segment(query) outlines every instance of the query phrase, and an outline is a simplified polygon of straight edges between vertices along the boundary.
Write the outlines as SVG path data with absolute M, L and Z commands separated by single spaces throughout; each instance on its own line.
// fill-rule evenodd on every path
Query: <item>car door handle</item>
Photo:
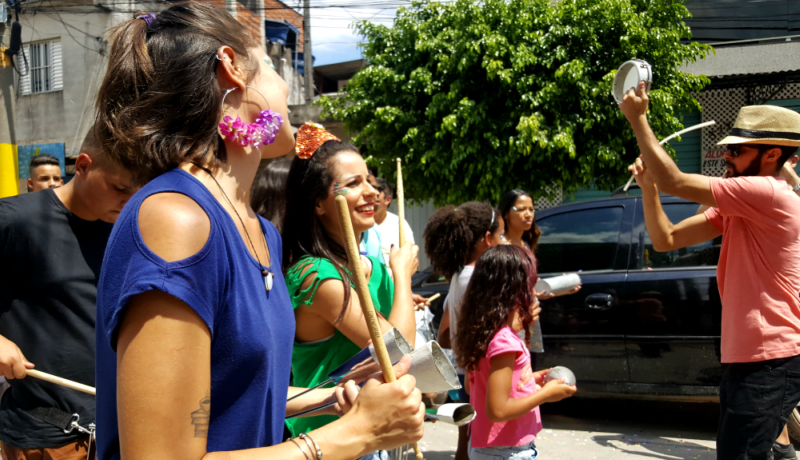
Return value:
M 612 295 L 603 293 L 597 293 L 588 296 L 585 300 L 585 304 L 588 308 L 598 310 L 606 310 L 611 308 L 615 299 Z

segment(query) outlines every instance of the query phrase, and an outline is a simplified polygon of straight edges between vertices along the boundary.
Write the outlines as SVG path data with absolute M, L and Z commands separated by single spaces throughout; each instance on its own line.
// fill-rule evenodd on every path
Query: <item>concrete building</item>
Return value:
M 22 26 L 23 53 L 16 56 L 17 75 L 15 84 L 18 97 L 16 103 L 16 132 L 19 154 L 21 192 L 25 191 L 24 183 L 28 174 L 27 167 L 31 155 L 42 152 L 53 154 L 66 160 L 65 175 L 70 176 L 70 158 L 75 157 L 94 117 L 93 107 L 95 95 L 105 71 L 108 45 L 105 34 L 108 29 L 130 18 L 137 11 L 157 12 L 169 7 L 169 2 L 140 2 L 116 0 L 50 0 L 24 2 L 19 19 Z M 245 25 L 272 58 L 278 72 L 290 85 L 290 102 L 302 101 L 303 80 L 292 64 L 293 56 L 302 50 L 302 16 L 278 0 L 211 0 Z M 267 25 L 275 23 L 290 24 L 297 36 L 295 47 L 269 40 Z

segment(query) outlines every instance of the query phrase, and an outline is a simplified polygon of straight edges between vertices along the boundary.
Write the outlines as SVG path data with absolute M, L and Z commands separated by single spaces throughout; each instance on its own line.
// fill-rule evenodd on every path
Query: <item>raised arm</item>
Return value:
M 673 225 L 664 211 L 660 201 L 658 186 L 654 184 L 649 165 L 640 158 L 630 168 L 642 190 L 643 207 L 646 227 L 655 251 L 664 252 L 689 246 L 713 239 L 721 234 L 717 228 L 709 221 L 703 213 L 699 213 L 682 221 L 677 224 Z
M 633 128 L 642 157 L 652 176 L 652 180 L 662 192 L 712 207 L 717 207 L 716 201 L 712 193 L 708 177 L 702 175 L 685 173 L 680 170 L 672 159 L 660 145 L 647 120 L 647 110 L 649 102 L 649 98 L 644 89 L 644 83 L 640 83 L 637 93 L 630 89 L 619 106 Z
M 321 338 L 331 334 L 337 329 L 358 346 L 362 348 L 367 346 L 370 336 L 356 291 L 351 287 L 347 287 L 350 291 L 350 302 L 343 316 L 341 316 L 345 293 L 345 287 L 339 279 L 326 279 L 320 283 L 310 305 L 297 309 L 298 336 L 302 339 L 315 335 Z M 416 333 L 416 326 L 414 312 L 414 304 L 411 297 L 411 275 L 416 268 L 418 263 L 416 259 L 418 248 L 408 242 L 406 247 L 398 250 L 394 248 L 390 257 L 395 279 L 392 310 L 388 318 L 378 317 L 383 334 L 395 326 L 413 346 Z M 314 281 L 312 275 L 307 277 L 301 285 L 301 289 L 308 289 Z
M 800 185 L 800 178 L 795 171 L 798 161 L 798 155 L 793 155 L 790 159 L 786 161 L 781 169 L 780 174 L 786 181 L 788 185 L 794 189 L 796 186 Z M 800 196 L 800 187 L 794 192 Z

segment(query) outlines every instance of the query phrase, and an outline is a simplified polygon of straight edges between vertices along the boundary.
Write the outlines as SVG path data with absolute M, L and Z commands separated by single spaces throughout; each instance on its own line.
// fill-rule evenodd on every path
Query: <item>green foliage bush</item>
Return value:
M 635 57 L 648 61 L 655 69 L 649 118 L 654 131 L 661 138 L 683 128 L 678 116 L 683 110 L 700 108 L 692 94 L 700 91 L 710 80 L 680 72 L 678 67 L 711 51 L 707 45 L 681 43 L 691 32 L 682 19 L 690 15 L 680 0 L 480 0 L 457 0 L 451 3 L 419 2 L 398 10 L 393 28 L 362 22 L 355 24 L 356 31 L 367 39 L 363 49 L 366 66 L 349 81 L 343 97 L 323 97 L 323 114 L 343 121 L 347 129 L 358 135 L 353 139 L 382 177 L 395 178 L 395 157 L 403 157 L 406 197 L 415 201 L 433 199 L 437 204 L 457 203 L 472 199 L 497 201 L 502 193 L 515 186 L 540 194 L 546 186 L 558 183 L 568 193 L 589 185 L 602 189 L 614 189 L 629 177 L 625 169 L 638 153 L 633 133 L 610 94 L 615 71 L 623 62 Z

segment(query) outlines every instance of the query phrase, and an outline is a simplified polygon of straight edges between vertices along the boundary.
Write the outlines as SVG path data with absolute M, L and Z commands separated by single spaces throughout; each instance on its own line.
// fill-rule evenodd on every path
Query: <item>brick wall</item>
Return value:
M 260 44 L 262 41 L 262 37 L 264 33 L 264 26 L 261 22 L 259 15 L 251 11 L 247 8 L 237 2 L 237 20 L 244 25 L 247 29 L 256 39 Z

